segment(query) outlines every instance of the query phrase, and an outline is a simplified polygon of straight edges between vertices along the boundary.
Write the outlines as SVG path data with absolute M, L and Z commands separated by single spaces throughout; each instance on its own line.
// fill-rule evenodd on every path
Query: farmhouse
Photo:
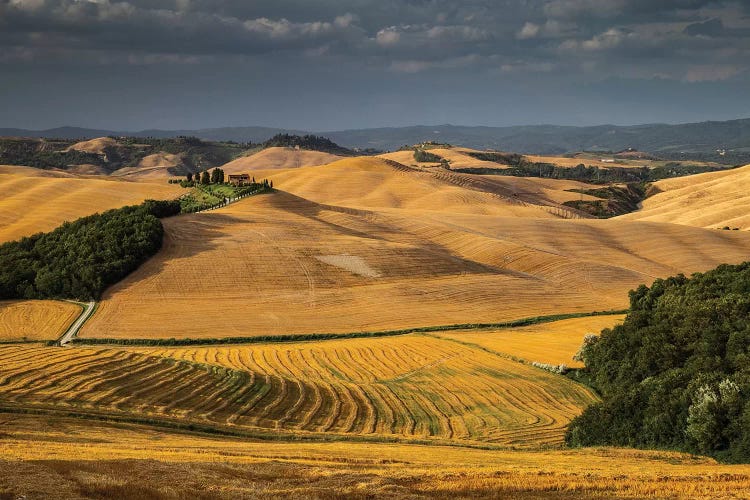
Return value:
M 228 179 L 229 183 L 236 185 L 241 185 L 249 182 L 250 178 L 248 174 L 229 174 Z

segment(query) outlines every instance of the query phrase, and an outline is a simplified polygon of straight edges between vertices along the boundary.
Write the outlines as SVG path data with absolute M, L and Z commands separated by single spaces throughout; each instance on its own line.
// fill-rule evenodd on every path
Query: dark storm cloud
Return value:
M 0 6 L 0 39 L 4 59 L 36 60 L 87 57 L 93 62 L 158 60 L 194 63 L 202 58 L 240 55 L 277 57 L 294 56 L 338 56 L 379 65 L 385 69 L 420 71 L 432 68 L 479 65 L 489 70 L 533 70 L 537 68 L 597 68 L 608 73 L 624 64 L 633 67 L 633 77 L 651 73 L 674 78 L 684 76 L 692 58 L 703 64 L 713 63 L 712 53 L 722 48 L 716 39 L 730 42 L 736 56 L 722 54 L 723 64 L 734 63 L 740 71 L 750 48 L 747 37 L 738 44 L 737 33 L 745 33 L 750 24 L 742 3 L 693 0 L 588 0 L 515 1 L 379 0 L 328 1 L 290 0 L 285 1 L 173 0 L 168 1 L 6 0 Z M 653 58 L 672 57 L 659 73 L 651 65 Z M 722 15 L 737 25 L 732 28 L 725 27 Z M 645 57 L 639 67 L 637 55 Z M 714 41 L 691 39 L 700 36 Z
M 271 0 L 0 0 L 0 69 L 9 81 L 18 82 L 21 74 L 53 74 L 60 79 L 77 71 L 101 78 L 107 73 L 96 68 L 116 66 L 124 81 L 137 79 L 143 65 L 153 68 L 154 86 L 165 79 L 166 68 L 189 68 L 186 73 L 244 74 L 249 89 L 271 88 L 277 75 L 295 67 L 296 82 L 283 82 L 289 95 L 303 85 L 306 92 L 322 94 L 332 83 L 331 75 L 352 85 L 341 89 L 342 95 L 384 95 L 383 86 L 359 81 L 367 76 L 373 83 L 384 75 L 404 85 L 417 83 L 430 93 L 430 79 L 439 78 L 467 88 L 492 84 L 525 86 L 541 78 L 566 86 L 587 86 L 610 79 L 674 81 L 679 84 L 747 79 L 750 62 L 750 8 L 747 1 L 661 0 Z

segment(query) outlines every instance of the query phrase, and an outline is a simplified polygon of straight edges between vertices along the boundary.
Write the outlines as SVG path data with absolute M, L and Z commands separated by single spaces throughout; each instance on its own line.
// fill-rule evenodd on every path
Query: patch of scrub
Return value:
M 376 278 L 381 276 L 380 272 L 368 265 L 366 261 L 360 257 L 343 254 L 338 255 L 334 255 L 316 256 L 317 259 L 327 264 L 344 269 L 352 273 L 362 276 L 372 278 Z

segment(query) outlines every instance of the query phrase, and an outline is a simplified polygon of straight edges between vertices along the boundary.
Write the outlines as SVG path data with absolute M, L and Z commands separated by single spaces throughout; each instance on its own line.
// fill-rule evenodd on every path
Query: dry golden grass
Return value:
M 455 447 L 340 442 L 324 443 L 257 442 L 227 438 L 178 434 L 130 425 L 119 425 L 60 418 L 4 414 L 0 446 L 0 494 L 8 498 L 78 498 L 82 497 L 140 499 L 215 498 L 425 498 L 520 498 L 524 499 L 621 498 L 655 498 L 724 499 L 746 498 L 750 485 L 750 466 L 721 465 L 711 460 L 676 453 L 607 449 L 532 452 L 484 450 Z
M 144 157 L 135 167 L 125 167 L 112 172 L 111 176 L 120 177 L 124 177 L 133 180 L 139 180 L 146 179 L 150 180 L 165 179 L 175 176 L 168 170 L 182 164 L 183 160 L 182 155 L 160 152 Z
M 508 181 L 504 179 L 455 173 L 442 169 L 423 171 L 375 157 L 356 157 L 337 161 L 327 165 L 280 171 L 271 177 L 275 185 L 283 190 L 317 203 L 364 209 L 402 209 L 426 211 L 455 212 L 522 217 L 554 217 L 541 204 L 548 204 L 546 200 L 520 199 L 509 187 Z
M 23 301 L 0 301 L 0 342 L 26 340 L 56 340 L 81 313 L 81 307 L 73 303 L 49 300 L 27 300 Z
M 610 328 L 623 321 L 625 315 L 612 315 L 610 316 L 595 316 L 571 319 L 522 327 L 476 331 L 448 331 L 431 334 L 437 337 L 457 340 L 463 343 L 478 346 L 494 352 L 505 354 L 530 362 L 537 362 L 554 365 L 563 364 L 573 368 L 582 367 L 582 363 L 572 359 L 579 349 L 586 334 L 591 333 L 598 334 L 605 328 Z
M 596 398 L 585 388 L 565 378 L 459 342 L 420 335 L 400 337 L 236 346 L 173 348 L 48 348 L 28 345 L 0 347 L 0 385 L 4 402 L 30 407 L 49 406 L 101 412 L 182 419 L 186 421 L 254 430 L 282 431 L 295 435 L 324 434 L 413 438 L 492 443 L 498 445 L 531 448 L 561 445 L 566 424 Z M 217 370 L 220 366 L 234 371 Z
M 234 160 L 220 167 L 228 174 L 248 173 L 259 170 L 287 169 L 311 166 L 322 165 L 339 160 L 340 156 L 324 152 L 304 150 L 300 150 L 284 147 L 271 147 L 246 157 L 242 157 Z
M 391 337 L 204 347 L 49 348 L 30 344 L 0 346 L 0 403 L 5 407 L 51 412 L 75 412 L 100 418 L 150 419 L 163 425 L 193 424 L 242 434 L 242 438 L 207 437 L 132 426 L 10 414 L 0 415 L 0 497 L 184 498 L 189 497 L 498 497 L 528 498 L 627 497 L 742 498 L 750 488 L 750 467 L 728 466 L 675 453 L 616 450 L 560 450 L 565 425 L 596 397 L 580 384 L 512 359 L 569 364 L 585 333 L 613 325 L 616 316 L 575 319 L 505 331 L 459 331 Z M 624 308 L 629 289 L 656 277 L 708 269 L 720 263 L 745 261 L 750 250 L 750 234 L 629 220 L 565 220 L 554 210 L 576 183 L 463 175 L 441 169 L 421 171 L 376 158 L 351 158 L 323 166 L 277 170 L 273 183 L 286 191 L 252 197 L 217 211 L 164 219 L 167 234 L 163 251 L 112 289 L 83 330 L 82 337 L 212 337 L 345 332 L 443 324 L 498 321 L 555 313 Z M 0 201 L 0 232 L 40 226 L 71 207 L 74 197 L 52 198 L 69 184 L 94 180 L 0 168 L 0 184 L 10 196 Z M 88 185 L 79 212 L 100 210 L 105 184 Z M 170 185 L 95 180 L 128 189 L 180 189 Z M 19 217 L 7 201 L 16 199 L 16 207 L 40 207 L 47 215 Z M 43 194 L 28 191 L 54 181 Z
M 417 167 L 432 168 L 439 167 L 441 163 L 431 162 L 419 162 L 414 159 L 414 150 L 407 150 L 403 151 L 396 151 L 378 155 L 378 157 L 395 161 L 404 165 Z
M 54 173 L 23 167 L 0 167 L 0 191 L 3 195 L 0 199 L 0 242 L 13 240 L 39 232 L 52 230 L 65 221 L 71 221 L 84 216 L 109 209 L 139 203 L 148 198 L 161 199 L 170 199 L 179 196 L 183 191 L 179 186 L 170 185 L 165 182 L 128 182 L 120 180 L 95 178 L 81 178 L 70 174 Z
M 75 143 L 64 150 L 67 151 L 77 151 L 98 154 L 103 154 L 105 149 L 109 147 L 118 147 L 119 145 L 115 139 L 108 137 L 101 137 Z
M 576 181 L 541 178 L 509 177 L 486 175 L 483 176 L 465 176 L 472 178 L 481 178 L 486 182 L 491 183 L 507 192 L 511 192 L 513 197 L 528 203 L 552 206 L 569 201 L 594 201 L 600 198 L 570 191 L 576 189 L 584 190 L 591 189 L 591 185 Z
M 480 160 L 467 154 L 471 152 L 476 153 L 480 151 L 467 148 L 453 147 L 451 148 L 438 148 L 430 149 L 429 152 L 437 155 L 449 161 L 451 168 L 486 168 L 503 169 L 508 167 L 496 162 Z
M 466 153 L 477 152 L 481 151 L 460 147 L 448 147 L 446 148 L 430 148 L 427 151 L 449 161 L 450 167 L 454 169 L 463 168 L 480 168 L 503 169 L 508 167 L 496 162 L 480 160 L 471 156 Z M 431 168 L 440 166 L 440 163 L 422 162 L 417 162 L 414 158 L 414 150 L 398 151 L 379 155 L 379 157 L 394 160 L 405 165 Z
M 745 230 L 750 229 L 750 165 L 741 168 L 660 181 L 653 185 L 661 192 L 644 200 L 642 210 L 620 217 L 626 220 L 644 220 L 682 224 L 710 228 L 735 227 Z

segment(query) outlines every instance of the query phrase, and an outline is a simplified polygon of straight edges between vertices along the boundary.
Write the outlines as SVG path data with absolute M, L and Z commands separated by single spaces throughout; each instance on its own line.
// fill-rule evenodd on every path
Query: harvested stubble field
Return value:
M 180 187 L 162 182 L 129 182 L 121 180 L 90 177 L 80 177 L 65 173 L 59 173 L 24 167 L 0 167 L 0 243 L 13 240 L 39 232 L 49 231 L 57 227 L 65 221 L 71 221 L 87 215 L 122 206 L 141 203 L 145 199 L 172 199 L 183 193 Z
M 165 219 L 166 239 L 162 251 L 125 280 L 108 291 L 97 313 L 81 331 L 82 338 L 205 338 L 372 331 L 462 323 L 488 323 L 558 313 L 621 309 L 627 306 L 627 291 L 656 277 L 706 270 L 724 262 L 742 262 L 750 252 L 750 235 L 739 232 L 715 231 L 678 225 L 614 220 L 564 220 L 541 206 L 475 188 L 480 176 L 460 176 L 446 180 L 427 172 L 405 170 L 375 158 L 355 158 L 323 166 L 284 171 L 273 181 L 287 191 L 252 197 L 217 211 Z
M 566 424 L 596 398 L 585 388 L 567 379 L 484 350 L 425 335 L 408 335 L 399 337 L 235 346 L 174 348 L 89 348 L 59 349 L 25 345 L 0 348 L 0 385 L 5 403 L 31 407 L 53 407 L 172 419 L 250 430 L 266 430 L 313 436 L 320 433 L 385 438 L 437 439 L 531 448 L 561 445 Z
M 0 301 L 0 342 L 19 341 L 44 341 L 57 339 L 81 313 L 81 307 L 73 303 L 49 300 L 26 300 L 22 301 Z
M 563 364 L 571 368 L 578 368 L 584 365 L 580 362 L 572 359 L 581 347 L 585 335 L 591 333 L 598 335 L 603 329 L 613 327 L 624 319 L 625 315 L 603 315 L 569 319 L 520 327 L 471 331 L 448 331 L 432 333 L 436 337 L 450 339 L 469 345 L 508 355 L 528 363 L 537 362 L 552 365 Z
M 231 498 L 425 498 L 519 498 L 523 499 L 622 498 L 651 498 L 732 499 L 745 497 L 750 487 L 750 467 L 721 465 L 711 460 L 674 453 L 608 449 L 553 451 L 497 451 L 454 447 L 342 442 L 318 443 L 272 443 L 217 437 L 183 434 L 132 425 L 99 423 L 56 417 L 3 414 L 3 437 L 0 441 L 0 494 L 8 498 L 120 498 L 124 499 Z
M 750 164 L 737 169 L 700 174 L 681 178 L 663 180 L 653 184 L 658 193 L 644 200 L 642 210 L 619 217 L 625 220 L 643 220 L 681 224 L 709 228 L 722 228 L 726 226 L 743 230 L 750 229 Z

